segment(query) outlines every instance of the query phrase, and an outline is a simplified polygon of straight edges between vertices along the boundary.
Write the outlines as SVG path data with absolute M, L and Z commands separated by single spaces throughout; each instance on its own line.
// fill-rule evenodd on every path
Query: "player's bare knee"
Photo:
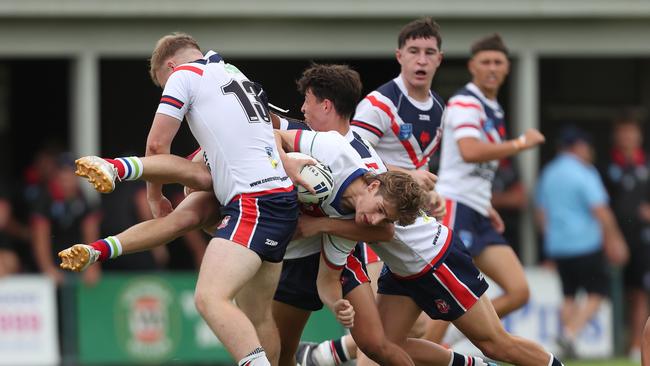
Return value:
M 515 309 L 519 308 L 523 306 L 528 303 L 530 296 L 530 291 L 528 286 L 525 282 L 520 285 L 515 287 L 508 292 L 508 296 L 510 297 L 512 306 Z
M 386 358 L 388 351 L 388 341 L 384 339 L 377 337 L 366 337 L 360 341 L 355 339 L 358 348 L 367 356 L 375 361 Z

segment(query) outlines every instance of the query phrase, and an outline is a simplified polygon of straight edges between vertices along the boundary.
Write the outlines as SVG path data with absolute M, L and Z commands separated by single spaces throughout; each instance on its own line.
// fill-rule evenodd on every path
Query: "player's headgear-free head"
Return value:
M 316 97 L 320 100 L 327 99 L 331 101 L 337 113 L 342 117 L 347 118 L 351 118 L 362 95 L 362 85 L 360 77 L 358 73 L 347 65 L 327 64 L 318 64 L 314 63 L 303 72 L 301 78 L 297 81 L 298 91 L 303 95 L 309 90 Z
M 409 39 L 428 38 L 436 38 L 438 49 L 442 51 L 442 39 L 439 25 L 430 17 L 424 17 L 413 21 L 405 25 L 400 32 L 398 36 L 398 48 L 402 48 Z
M 193 48 L 200 51 L 200 48 L 196 40 L 191 36 L 184 33 L 177 32 L 165 36 L 158 40 L 150 59 L 150 68 L 149 72 L 152 80 L 156 85 L 160 86 L 155 73 L 162 67 L 164 62 L 175 55 L 180 50 L 188 48 Z

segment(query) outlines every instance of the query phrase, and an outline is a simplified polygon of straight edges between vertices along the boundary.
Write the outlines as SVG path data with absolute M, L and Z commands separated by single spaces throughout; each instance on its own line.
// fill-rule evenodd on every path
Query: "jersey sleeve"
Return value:
M 334 269 L 342 269 L 347 262 L 347 258 L 351 254 L 358 242 L 347 239 L 327 234 L 324 234 L 322 240 L 322 254 L 328 266 Z
M 364 98 L 358 105 L 354 116 L 351 122 L 352 129 L 373 146 L 377 145 L 379 141 L 390 128 L 391 124 L 389 116 L 383 111 L 372 103 L 368 98 Z
M 280 121 L 280 130 L 311 130 L 311 129 L 305 122 L 291 118 L 279 117 Z
M 192 86 L 193 82 L 198 82 L 200 76 L 186 70 L 181 70 L 173 73 L 169 78 L 166 84 L 156 112 L 167 115 L 182 121 L 191 104 L 192 90 Z
M 481 126 L 482 105 L 475 97 L 467 96 L 454 96 L 449 102 L 443 116 L 444 129 L 451 129 L 451 135 L 456 141 L 462 138 L 470 137 L 475 138 L 480 138 L 481 134 L 482 124 Z

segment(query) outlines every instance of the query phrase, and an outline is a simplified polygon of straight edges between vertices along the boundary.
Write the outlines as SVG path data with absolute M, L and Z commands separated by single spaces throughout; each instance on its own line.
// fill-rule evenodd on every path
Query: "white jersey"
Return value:
M 492 183 L 500 161 L 496 160 L 480 163 L 468 163 L 463 160 L 458 147 L 458 140 L 465 138 L 475 138 L 488 143 L 501 143 L 505 138 L 504 113 L 497 101 L 487 99 L 475 84 L 469 83 L 450 99 L 443 117 L 443 134 L 440 167 L 438 172 L 439 180 L 435 189 L 443 196 L 465 204 L 483 215 L 487 217 L 491 199 Z
M 353 119 L 351 123 L 353 129 L 375 148 L 385 163 L 407 169 L 428 169 L 427 164 L 431 155 L 437 150 L 441 135 L 440 128 L 444 105 L 442 98 L 431 92 L 429 100 L 425 102 L 419 102 L 409 96 L 401 76 L 400 75 L 369 94 L 358 105 Z
M 253 83 L 233 65 L 225 63 L 219 55 L 211 51 L 202 59 L 176 67 L 166 84 L 157 112 L 181 120 L 186 117 L 190 128 L 199 145 L 204 149 L 213 178 L 215 195 L 222 204 L 228 204 L 237 194 L 259 192 L 289 187 L 293 184 L 288 178 L 279 159 L 269 115 L 265 105 L 260 101 Z
M 344 168 L 345 164 L 361 169 L 364 173 L 368 170 L 378 173 L 385 172 L 386 168 L 375 151 L 354 132 L 350 129 L 343 138 L 335 131 L 317 133 L 309 130 L 310 135 L 301 135 L 300 140 L 301 152 L 311 155 L 322 163 L 329 166 L 332 171 L 334 183 L 333 191 L 329 198 L 320 205 L 308 205 L 303 207 L 303 211 L 309 214 L 317 216 L 325 216 L 348 219 L 354 219 L 354 212 L 340 212 L 340 204 L 335 203 L 336 195 L 340 195 L 355 178 L 359 177 L 358 170 L 354 171 L 348 168 Z M 317 253 L 322 249 L 328 264 L 338 269 L 345 265 L 348 256 L 358 242 L 334 236 L 325 234 L 293 241 L 289 243 L 284 259 L 291 259 L 305 257 Z M 345 148 L 343 154 L 338 155 L 327 149 L 341 150 L 340 140 L 328 138 L 331 133 L 347 141 L 351 149 Z M 303 124 L 293 125 L 281 119 L 281 129 L 298 128 L 303 129 L 308 127 Z M 318 147 L 316 151 L 311 149 L 312 144 Z M 349 155 L 353 150 L 355 153 L 351 160 Z M 325 162 L 329 159 L 330 163 Z
M 395 225 L 395 236 L 390 242 L 368 243 L 371 247 L 381 258 L 394 274 L 401 277 L 410 278 L 420 275 L 437 266 L 445 257 L 451 243 L 452 231 L 433 218 L 422 215 L 418 217 L 413 224 L 406 226 Z

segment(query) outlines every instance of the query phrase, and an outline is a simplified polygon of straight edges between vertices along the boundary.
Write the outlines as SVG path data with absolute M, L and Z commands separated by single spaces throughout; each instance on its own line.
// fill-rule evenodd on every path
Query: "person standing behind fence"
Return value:
M 640 360 L 640 349 L 644 322 L 649 315 L 648 308 L 650 285 L 650 165 L 642 148 L 643 137 L 640 123 L 634 115 L 624 115 L 615 120 L 613 132 L 613 146 L 608 164 L 604 173 L 607 187 L 612 199 L 612 208 L 630 251 L 633 255 L 624 270 L 624 278 L 626 290 L 626 302 L 628 306 L 629 356 L 636 361 Z
M 566 357 L 574 356 L 573 344 L 586 324 L 596 313 L 603 298 L 608 295 L 608 279 L 607 261 L 614 265 L 621 265 L 627 261 L 628 255 L 627 247 L 608 203 L 608 196 L 602 181 L 593 163 L 593 154 L 590 137 L 583 131 L 573 126 L 563 129 L 560 136 L 560 153 L 543 169 L 536 194 L 537 216 L 544 233 L 544 253 L 550 259 L 556 262 L 564 296 L 561 311 L 562 331 L 556 340 Z M 582 288 L 588 293 L 585 301 L 577 302 L 575 298 L 576 292 Z

